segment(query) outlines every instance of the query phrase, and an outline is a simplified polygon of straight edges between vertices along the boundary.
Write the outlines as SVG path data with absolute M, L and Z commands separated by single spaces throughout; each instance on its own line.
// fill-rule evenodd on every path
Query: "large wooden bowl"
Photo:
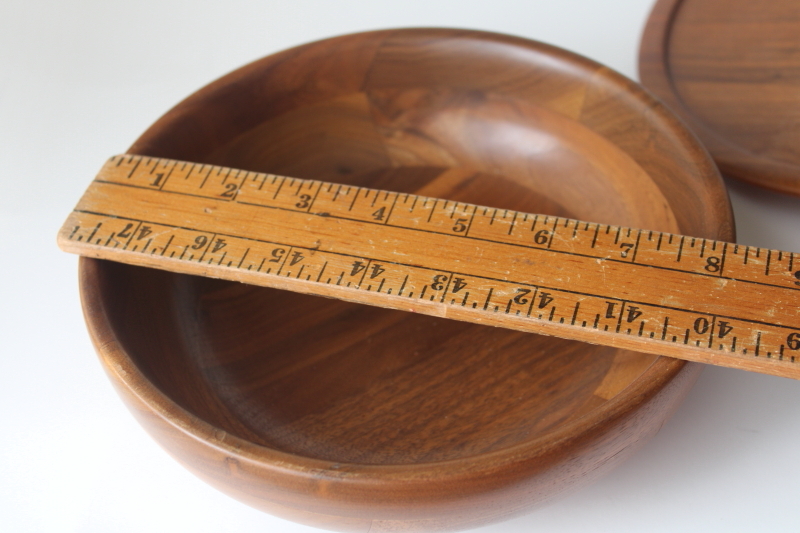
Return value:
M 457 529 L 502 519 L 562 495 L 606 473 L 654 435 L 691 387 L 701 367 L 677 360 L 232 283 L 85 259 L 81 263 L 81 286 L 88 327 L 106 370 L 139 421 L 167 451 L 200 477 L 228 494 L 271 513 L 324 528 L 358 531 Z M 200 90 L 162 117 L 130 148 L 132 152 L 430 195 L 499 207 L 725 239 L 733 238 L 732 219 L 725 189 L 709 157 L 690 133 L 662 106 L 636 84 L 598 64 L 551 46 L 506 36 L 466 31 L 421 29 L 374 32 L 335 38 L 295 48 L 250 64 Z

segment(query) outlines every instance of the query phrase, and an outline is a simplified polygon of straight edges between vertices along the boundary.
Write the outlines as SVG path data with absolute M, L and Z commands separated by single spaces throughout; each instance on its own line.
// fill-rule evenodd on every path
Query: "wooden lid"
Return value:
M 771 0 L 765 3 L 746 0 L 659 0 L 652 11 L 643 36 L 639 59 L 640 78 L 643 84 L 663 100 L 687 122 L 706 145 L 723 173 L 773 190 L 800 195 L 800 4 L 795 0 Z

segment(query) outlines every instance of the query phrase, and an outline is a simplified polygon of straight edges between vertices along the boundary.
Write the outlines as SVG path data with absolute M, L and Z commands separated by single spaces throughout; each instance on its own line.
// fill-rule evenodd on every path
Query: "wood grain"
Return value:
M 109 158 L 60 229 L 58 243 L 63 250 L 95 258 L 297 292 L 655 354 L 799 379 L 800 367 L 800 254 L 666 233 L 490 207 L 418 195 L 165 159 L 125 154 Z
M 81 287 L 88 327 L 105 368 L 132 411 L 159 443 L 199 477 L 253 506 L 309 525 L 349 531 L 398 531 L 466 528 L 501 520 L 561 496 L 605 474 L 655 434 L 692 385 L 700 367 L 680 361 L 290 293 L 88 259 L 81 260 Z M 168 112 L 133 145 L 130 152 L 449 198 L 466 202 L 732 240 L 732 216 L 722 181 L 702 147 L 668 111 L 638 86 L 596 63 L 539 43 L 487 33 L 428 29 L 373 32 L 312 43 L 262 59 L 209 85 Z
M 800 6 L 795 0 L 774 0 L 767 2 L 754 2 L 747 0 L 659 0 L 653 10 L 643 36 L 639 59 L 639 70 L 643 84 L 661 98 L 690 125 L 706 145 L 725 174 L 778 191 L 798 195 L 800 191 L 800 45 Z

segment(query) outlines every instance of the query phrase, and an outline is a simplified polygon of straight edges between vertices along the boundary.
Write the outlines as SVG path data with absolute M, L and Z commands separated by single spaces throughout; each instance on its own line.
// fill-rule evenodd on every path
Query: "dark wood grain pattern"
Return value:
M 800 4 L 794 0 L 771 0 L 765 3 L 746 0 L 659 0 L 652 11 L 642 41 L 639 62 L 640 75 L 643 83 L 686 120 L 707 146 L 725 174 L 775 190 L 796 195 L 800 194 Z
M 700 367 L 676 360 L 301 295 L 82 258 L 81 285 L 87 324 L 106 370 L 135 415 L 161 445 L 199 477 L 251 505 L 300 522 L 345 531 L 403 531 L 465 528 L 504 519 L 567 493 L 597 478 L 625 459 L 658 430 L 692 385 Z M 262 59 L 211 84 L 169 111 L 132 146 L 131 152 L 429 195 L 494 206 L 723 239 L 733 238 L 732 217 L 722 181 L 704 150 L 670 113 L 638 86 L 596 63 L 539 43 L 487 33 L 428 29 L 373 32 L 313 43 Z

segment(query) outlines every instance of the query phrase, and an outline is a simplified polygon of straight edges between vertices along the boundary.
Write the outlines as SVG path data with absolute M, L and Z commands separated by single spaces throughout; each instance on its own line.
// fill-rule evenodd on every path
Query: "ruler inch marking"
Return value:
M 470 239 L 513 247 L 532 248 L 539 250 L 579 257 L 600 258 L 596 255 L 582 254 L 566 250 L 555 249 L 520 243 L 474 237 L 469 237 Z M 678 268 L 672 268 L 661 265 L 638 263 L 637 266 L 645 268 L 652 268 L 707 277 L 720 277 L 717 272 L 707 272 L 695 271 Z M 788 288 L 779 284 L 740 278 L 726 277 L 725 279 L 733 280 L 743 283 L 787 289 Z M 403 227 L 406 229 L 431 234 L 447 235 L 463 237 L 463 235 L 446 232 L 441 232 L 419 228 Z M 258 207 L 296 212 L 303 212 L 282 207 L 238 201 L 243 204 Z M 226 202 L 225 199 L 195 195 L 177 191 L 160 191 L 169 194 L 176 194 Z M 127 217 L 111 215 L 87 210 L 76 210 L 76 212 L 80 212 L 123 219 Z M 371 224 L 382 225 L 372 221 L 354 218 L 336 217 L 331 217 Z M 626 264 L 630 261 L 608 257 L 603 260 Z M 330 217 L 330 214 L 307 213 L 311 215 Z M 178 228 L 194 231 L 203 231 L 190 227 L 180 227 Z M 112 182 L 107 182 L 112 185 L 133 186 Z M 800 291 L 800 285 L 796 289 L 790 286 L 788 289 Z M 552 243 L 553 236 L 551 232 L 548 243 Z M 245 238 L 237 235 L 227 235 L 231 237 Z M 154 224 L 160 224 L 157 222 L 147 222 Z M 146 191 L 153 189 L 141 188 Z
M 198 190 L 203 188 L 207 180 L 213 171 L 214 170 L 214 166 L 209 166 L 209 170 L 208 171 L 201 182 L 198 188 Z
M 487 310 L 494 288 L 493 287 L 489 289 L 483 308 L 484 311 Z
M 438 199 L 433 201 L 433 204 L 430 210 L 429 215 L 427 219 L 427 223 L 430 224 L 431 220 L 437 204 L 438 200 Z M 426 202 L 424 203 L 427 203 L 427 199 Z
M 473 222 L 478 209 L 478 205 L 473 205 L 472 208 L 472 212 L 470 215 L 466 230 L 465 229 L 463 237 L 469 237 L 469 233 L 472 227 Z
M 716 327 L 716 322 L 717 318 L 716 316 L 712 316 L 712 320 L 710 325 L 709 338 L 707 346 L 709 349 L 713 347 L 714 338 Z
M 519 213 L 515 211 L 514 214 L 514 216 L 508 230 L 507 235 L 509 236 L 511 235 L 515 225 L 518 214 Z
M 61 232 L 58 240 L 66 250 L 89 250 L 92 256 L 135 262 L 130 255 L 154 256 L 146 265 L 198 274 L 189 264 L 212 262 L 201 274 L 219 277 L 234 276 L 218 269 L 231 267 L 243 271 L 242 281 L 316 293 L 317 289 L 296 285 L 317 279 L 323 295 L 440 315 L 426 300 L 453 307 L 455 318 L 680 357 L 705 362 L 718 362 L 703 349 L 725 354 L 721 364 L 780 374 L 766 364 L 790 359 L 787 348 L 795 349 L 800 323 L 792 312 L 800 286 L 792 254 L 747 246 L 737 264 L 726 265 L 729 250 L 739 257 L 737 245 L 732 248 L 725 242 L 573 220 L 565 217 L 542 216 L 541 228 L 537 215 L 444 200 L 444 216 L 438 218 L 438 199 L 421 197 L 429 224 L 405 216 L 394 226 L 398 193 L 364 189 L 364 204 L 349 217 L 345 208 L 363 199 L 361 188 L 350 191 L 353 201 L 331 206 L 330 213 L 313 213 L 320 191 L 326 186 L 326 203 L 345 190 L 338 185 L 312 180 L 300 180 L 212 166 L 139 157 L 110 159 L 108 174 L 98 175 L 95 196 L 84 202 Z M 250 207 L 240 200 L 218 210 L 191 198 L 220 199 L 200 191 L 213 171 L 229 191 L 233 182 L 253 181 L 252 190 L 272 179 L 275 201 L 260 199 Z M 368 263 L 356 282 L 345 269 L 338 278 L 324 275 L 328 265 L 347 266 L 348 257 Z M 308 207 L 299 211 L 282 189 L 286 183 L 311 196 Z M 477 281 L 482 296 L 451 293 L 459 276 Z M 602 321 L 597 313 L 594 328 L 590 330 L 591 317 L 604 300 L 617 301 L 616 317 Z M 272 244 L 284 250 L 276 271 L 260 279 Z M 379 198 L 388 211 L 385 219 L 372 221 L 366 212 Z M 365 288 L 371 265 L 386 264 L 388 273 Z M 267 234 L 249 220 L 260 220 L 253 206 L 271 209 L 263 218 L 270 230 Z M 513 233 L 517 223 L 528 224 L 538 238 L 523 239 Z M 538 319 L 531 315 L 540 295 L 547 295 L 549 311 L 539 304 Z M 135 187 L 139 193 L 102 189 L 109 184 Z M 105 210 L 103 202 L 91 203 L 110 193 L 112 213 L 96 213 Z M 395 300 L 401 277 L 400 293 L 420 304 L 402 304 Z M 319 229 L 325 252 L 309 244 Z M 681 345 L 660 353 L 655 342 Z M 184 180 L 196 176 L 184 186 L 174 182 L 177 168 Z M 194 249 L 201 236 L 210 237 L 199 251 Z M 316 218 L 323 216 L 338 219 L 335 226 Z M 615 246 L 633 247 L 623 258 Z M 288 270 L 288 262 L 304 260 L 310 261 Z M 504 223 L 490 230 L 498 212 Z M 272 280 L 279 275 L 292 281 L 287 285 Z M 224 237 L 230 247 L 224 251 L 217 241 Z M 151 175 L 164 169 L 164 176 L 153 182 Z M 124 195 L 131 197 L 135 208 L 129 211 Z M 665 234 L 675 247 L 664 250 Z M 305 250 L 320 254 L 317 261 L 309 258 Z M 642 230 L 650 244 L 642 250 Z M 692 292 L 695 283 L 709 294 Z M 426 271 L 436 276 L 425 286 Z M 788 276 L 777 267 L 785 260 Z M 369 229 L 368 223 L 392 227 Z M 530 303 L 521 299 L 534 290 Z M 720 279 L 718 286 L 702 278 Z M 304 220 L 291 212 L 315 217 Z M 153 196 L 167 192 L 175 198 Z M 402 205 L 412 204 L 406 193 Z M 663 321 L 659 341 L 657 322 Z M 698 252 L 684 257 L 690 247 Z M 403 262 L 386 260 L 406 256 Z M 514 294 L 516 286 L 528 291 Z M 472 224 L 480 213 L 485 219 Z M 733 326 L 736 336 L 726 337 Z M 608 237 L 599 238 L 601 227 Z M 758 285 L 771 289 L 758 292 Z
M 248 247 L 243 254 L 236 268 L 241 268 L 242 265 L 245 259 L 250 251 L 250 248 Z
M 129 229 L 130 233 L 125 243 L 123 250 L 127 250 L 136 234 L 140 229 L 143 223 L 140 221 L 134 221 L 130 223 L 132 229 Z M 126 238 L 121 234 L 125 231 L 123 228 L 123 232 L 118 235 Z M 135 223 L 135 227 L 133 224 Z
M 90 235 L 87 240 L 90 244 L 95 235 L 102 225 L 102 222 L 98 222 Z
M 359 186 L 356 190 L 352 200 L 348 208 L 348 212 L 352 211 L 352 210 L 360 192 L 363 189 Z M 348 192 L 349 194 L 349 189 Z
M 448 275 L 447 282 L 442 292 L 442 295 L 440 299 L 440 303 L 443 303 L 448 292 L 450 285 L 452 281 L 455 276 L 455 273 L 449 271 Z
M 206 250 L 216 237 L 224 237 L 251 240 L 289 248 L 288 252 L 282 256 L 281 269 L 292 249 L 300 249 L 309 251 L 313 248 L 295 247 L 279 242 L 262 240 L 228 234 L 215 234 L 204 247 Z M 546 289 L 575 295 L 607 300 L 610 297 L 599 294 L 577 291 L 556 287 L 540 287 Z M 629 301 L 629 303 L 684 313 L 692 313 L 693 311 L 684 308 L 657 304 L 651 302 Z M 719 317 L 772 327 L 778 327 L 784 329 L 795 329 L 790 326 L 786 326 L 734 316 L 726 316 L 720 315 Z M 505 279 L 481 276 L 470 273 L 462 273 L 458 272 L 454 274 L 475 277 L 497 283 L 513 283 L 519 285 L 532 285 L 522 282 L 511 282 Z M 441 272 L 441 270 L 430 267 L 422 267 L 414 265 L 408 265 L 392 261 L 380 260 L 383 262 L 409 268 L 421 268 L 433 272 Z M 209 232 L 195 228 L 180 226 L 171 226 L 176 229 L 181 229 L 194 232 L 210 234 Z M 346 257 L 364 259 L 364 256 L 332 252 L 327 252 Z M 667 316 L 665 323 L 670 320 Z
M 110 233 L 108 238 L 104 244 L 103 246 L 109 246 L 109 245 L 113 238 L 116 241 L 114 238 L 116 234 L 117 233 L 113 232 L 111 233 Z
M 619 333 L 621 326 L 625 308 L 628 302 L 622 300 L 619 312 L 619 316 L 617 318 L 617 323 L 615 333 Z
M 721 279 L 723 277 L 723 273 L 725 266 L 727 254 L 728 244 L 726 241 L 723 245 L 719 265 L 718 274 Z M 715 243 L 716 245 L 716 240 Z
M 198 263 L 202 261 L 204 257 L 214 240 L 217 236 L 217 234 L 213 234 L 211 237 L 207 239 L 207 241 L 202 248 L 202 250 L 203 250 L 201 255 L 197 261 Z
M 364 258 L 366 261 L 366 263 L 362 272 L 361 278 L 359 280 L 356 286 L 356 288 L 360 288 L 363 283 L 364 279 L 366 275 L 369 270 L 372 263 L 372 259 Z
M 313 206 L 322 188 L 321 182 L 317 184 L 319 185 L 316 190 L 316 191 L 313 196 L 307 207 L 304 211 L 310 213 Z
M 570 325 L 574 325 L 576 321 L 578 313 L 580 306 L 580 301 L 577 301 L 575 305 L 571 320 Z
M 636 263 L 636 258 L 638 251 L 640 242 L 641 234 L 641 230 L 639 230 L 634 244 L 633 251 L 630 263 Z
M 137 158 L 135 165 L 133 166 L 127 176 L 127 180 L 131 178 L 141 162 L 141 158 Z M 132 159 L 128 162 L 130 163 L 134 159 Z
M 408 275 L 406 275 L 400 288 L 398 292 L 398 296 L 402 296 L 404 290 L 407 282 L 408 280 Z
M 557 217 L 553 224 L 553 228 L 549 236 L 549 240 L 546 247 L 548 250 L 551 249 L 555 236 L 556 230 L 558 226 L 558 219 Z
M 277 269 L 274 275 L 279 276 L 285 264 L 288 260 L 294 247 L 288 246 L 285 251 L 278 259 L 278 261 L 274 261 L 277 263 Z
M 174 234 L 172 234 L 165 245 L 164 246 L 160 254 L 163 257 L 165 253 L 171 244 L 174 238 Z M 155 247 L 151 253 L 155 253 L 156 249 Z M 188 247 L 185 249 L 188 250 Z
M 537 286 L 538 287 L 534 287 L 533 295 L 531 297 L 527 312 L 526 317 L 530 317 L 533 307 L 534 304 L 538 295 L 539 287 Z

